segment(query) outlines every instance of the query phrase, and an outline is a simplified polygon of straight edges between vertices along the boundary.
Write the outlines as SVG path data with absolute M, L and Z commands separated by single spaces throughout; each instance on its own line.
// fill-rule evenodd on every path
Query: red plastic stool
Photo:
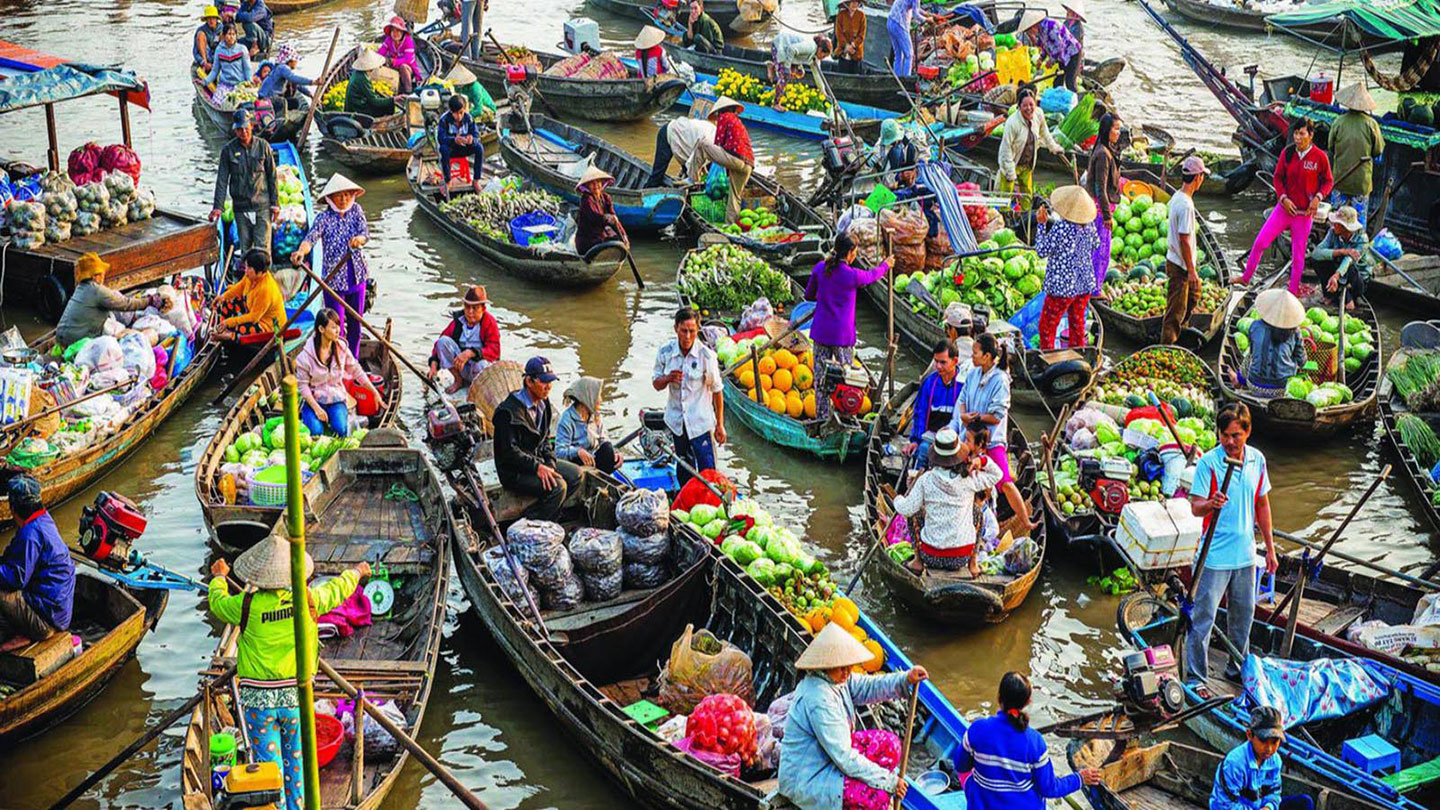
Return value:
M 449 162 L 451 177 L 451 183 L 459 181 L 469 185 L 472 181 L 470 162 L 467 157 L 460 157 L 456 158 L 451 158 Z

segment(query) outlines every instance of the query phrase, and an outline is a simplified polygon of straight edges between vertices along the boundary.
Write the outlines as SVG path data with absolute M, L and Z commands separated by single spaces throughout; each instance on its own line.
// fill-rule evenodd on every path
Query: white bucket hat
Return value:
M 1330 224 L 1342 225 L 1349 233 L 1353 233 L 1359 230 L 1362 226 L 1358 218 L 1358 212 L 1354 207 L 1346 205 L 1336 209 L 1331 213 L 1327 219 Z
M 1057 189 L 1051 194 L 1050 204 L 1055 213 L 1070 222 L 1080 225 L 1087 225 L 1094 221 L 1097 215 L 1097 204 L 1081 186 L 1069 185 Z
M 458 61 L 446 76 L 447 80 L 458 86 L 469 84 L 476 82 L 477 78 L 471 71 Z
M 796 660 L 795 665 L 796 670 L 827 670 L 832 668 L 857 666 L 873 660 L 875 656 L 848 632 L 836 624 L 832 623 L 826 625 Z
M 597 167 L 591 166 L 582 174 L 576 185 L 577 190 L 582 188 L 588 184 L 597 180 L 604 180 L 613 183 L 615 178 L 612 175 Z
M 280 535 L 271 534 L 240 555 L 233 565 L 234 574 L 247 584 L 256 588 L 268 590 L 282 590 L 291 588 L 290 542 Z M 313 573 L 314 567 L 313 558 L 306 552 L 305 559 L 305 579 L 309 579 Z
M 1257 313 L 1263 322 L 1280 329 L 1295 329 L 1306 320 L 1304 305 L 1287 289 L 1270 289 L 1262 292 L 1257 296 L 1255 307 Z
M 1347 109 L 1366 113 L 1375 111 L 1378 106 L 1369 93 L 1363 82 L 1358 82 L 1340 90 L 1335 97 L 1335 103 Z
M 664 31 L 656 27 L 647 25 L 642 28 L 634 41 L 634 47 L 638 50 L 647 50 L 661 44 L 665 39 L 666 35 Z
M 323 200 L 334 194 L 349 191 L 357 191 L 362 195 L 366 192 L 363 188 L 340 173 L 336 173 L 331 176 L 317 198 Z
M 374 50 L 367 49 L 358 55 L 352 64 L 352 68 L 363 72 L 367 72 L 385 66 L 385 60 Z

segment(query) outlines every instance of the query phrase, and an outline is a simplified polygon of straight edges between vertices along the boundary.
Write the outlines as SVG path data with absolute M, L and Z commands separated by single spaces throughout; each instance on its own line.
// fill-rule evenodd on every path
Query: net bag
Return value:
M 624 562 L 649 565 L 659 565 L 669 557 L 670 542 L 668 532 L 659 532 L 646 536 L 637 536 L 622 529 L 618 533 L 622 545 Z
M 574 566 L 580 573 L 595 576 L 606 576 L 619 574 L 623 558 L 623 548 L 620 536 L 617 532 L 587 527 L 575 530 L 570 539 L 568 549 Z
M 522 519 L 511 525 L 507 532 L 511 551 L 522 564 L 533 573 L 553 566 L 560 555 L 565 552 L 564 541 L 565 536 L 564 529 L 558 524 L 552 522 Z M 565 564 L 569 565 L 568 553 Z

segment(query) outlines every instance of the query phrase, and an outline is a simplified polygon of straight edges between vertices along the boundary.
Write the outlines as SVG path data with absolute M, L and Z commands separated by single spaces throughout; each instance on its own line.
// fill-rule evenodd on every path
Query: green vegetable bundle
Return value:
M 1440 461 L 1440 441 L 1427 423 L 1412 414 L 1403 414 L 1397 420 L 1397 426 L 1402 442 L 1414 453 L 1424 468 L 1430 468 Z
M 1430 411 L 1440 409 L 1440 352 L 1423 352 L 1407 355 L 1402 361 L 1392 364 L 1386 372 L 1387 377 L 1408 406 L 1415 411 Z
M 680 292 L 691 299 L 695 305 L 705 309 L 738 312 L 762 296 L 775 305 L 789 304 L 794 298 L 789 277 L 770 267 L 764 260 L 742 247 L 731 244 L 719 244 L 689 253 L 681 265 L 677 286 Z
M 1067 146 L 1078 146 L 1090 138 L 1098 135 L 1099 123 L 1093 116 L 1096 100 L 1093 93 L 1085 93 L 1061 122 L 1058 128 L 1058 134 L 1062 136 L 1061 143 Z

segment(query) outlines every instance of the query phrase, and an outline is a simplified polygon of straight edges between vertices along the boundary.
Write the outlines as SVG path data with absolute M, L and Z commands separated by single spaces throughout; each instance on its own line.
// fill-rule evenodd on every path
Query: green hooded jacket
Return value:
M 294 681 L 297 673 L 296 652 L 292 614 L 292 591 L 286 590 L 256 590 L 251 598 L 248 618 L 238 641 L 237 660 L 237 676 L 243 680 L 264 682 L 272 686 Z M 353 569 L 308 590 L 317 617 L 323 615 L 343 604 L 359 585 L 359 573 Z M 240 625 L 245 593 L 230 594 L 225 578 L 216 576 L 210 581 L 208 599 L 210 611 L 218 618 L 230 624 Z

